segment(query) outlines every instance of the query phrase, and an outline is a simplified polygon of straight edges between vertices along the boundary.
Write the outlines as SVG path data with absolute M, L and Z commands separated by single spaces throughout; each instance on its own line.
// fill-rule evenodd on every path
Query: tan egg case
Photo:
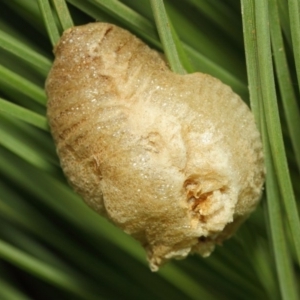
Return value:
M 209 75 L 198 73 L 183 75 L 172 73 L 160 54 L 149 47 L 129 32 L 114 25 L 103 23 L 93 23 L 66 30 L 55 49 L 55 60 L 46 83 L 48 102 L 48 119 L 62 167 L 71 185 L 89 206 L 139 241 L 146 250 L 151 270 L 156 271 L 163 263 L 172 258 L 181 259 L 194 252 L 206 257 L 212 252 L 215 246 L 231 236 L 240 224 L 256 207 L 261 195 L 264 177 L 263 152 L 259 134 L 250 110 L 236 94 L 226 85 Z

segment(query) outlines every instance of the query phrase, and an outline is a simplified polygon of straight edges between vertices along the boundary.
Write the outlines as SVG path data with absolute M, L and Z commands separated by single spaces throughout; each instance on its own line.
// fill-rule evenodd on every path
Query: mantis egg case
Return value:
M 111 24 L 93 23 L 66 30 L 55 49 L 55 60 L 46 82 L 48 101 L 47 115 L 62 167 L 71 185 L 90 207 L 141 242 L 146 251 L 150 266 L 154 272 L 162 264 L 172 258 L 183 258 L 194 252 L 206 257 L 212 252 L 215 246 L 232 235 L 240 224 L 255 208 L 260 198 L 264 177 L 262 145 L 251 112 L 239 97 L 227 86 L 211 76 L 199 73 L 180 75 L 172 73 L 159 53 L 151 49 L 140 40 L 127 31 Z

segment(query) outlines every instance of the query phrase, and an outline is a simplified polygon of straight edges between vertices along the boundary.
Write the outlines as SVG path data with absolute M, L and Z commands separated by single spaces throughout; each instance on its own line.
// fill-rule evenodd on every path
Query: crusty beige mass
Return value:
M 55 49 L 55 60 L 46 82 L 46 90 L 48 98 L 48 119 L 62 167 L 71 185 L 89 206 L 139 241 L 146 250 L 151 270 L 156 271 L 165 262 L 172 258 L 182 259 L 192 252 L 207 257 L 217 244 L 230 237 L 241 223 L 255 208 L 261 195 L 264 178 L 263 153 L 259 134 L 250 111 L 240 98 L 226 85 L 211 76 L 199 73 L 180 75 L 171 72 L 162 56 L 129 32 L 111 24 L 93 23 L 66 30 Z

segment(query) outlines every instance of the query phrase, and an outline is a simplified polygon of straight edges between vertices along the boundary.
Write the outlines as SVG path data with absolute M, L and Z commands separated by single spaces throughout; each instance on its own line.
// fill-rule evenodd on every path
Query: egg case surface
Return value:
M 171 258 L 183 258 L 194 251 L 204 256 L 210 255 L 215 245 L 232 235 L 241 222 L 254 210 L 260 197 L 264 178 L 263 156 L 260 138 L 250 111 L 240 98 L 226 85 L 211 76 L 199 73 L 180 75 L 171 72 L 161 55 L 127 31 L 111 24 L 93 23 L 66 30 L 55 49 L 55 60 L 46 82 L 48 101 L 47 115 L 62 167 L 72 187 L 95 210 L 141 242 L 146 250 L 151 269 L 156 271 L 160 265 Z

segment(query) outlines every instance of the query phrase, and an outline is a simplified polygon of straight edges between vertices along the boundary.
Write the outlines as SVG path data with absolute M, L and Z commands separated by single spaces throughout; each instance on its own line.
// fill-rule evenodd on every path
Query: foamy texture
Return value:
M 240 224 L 255 208 L 259 200 L 264 180 L 263 153 L 259 135 L 252 115 L 248 108 L 230 88 L 211 76 L 197 73 L 182 76 L 171 72 L 160 55 L 127 31 L 110 24 L 95 23 L 66 30 L 55 49 L 55 60 L 46 83 L 48 99 L 48 118 L 62 167 L 71 185 L 87 204 L 141 242 L 146 251 L 151 269 L 155 272 L 161 264 L 172 258 L 182 259 L 194 251 L 206 257 L 212 252 L 215 246 L 232 235 Z

